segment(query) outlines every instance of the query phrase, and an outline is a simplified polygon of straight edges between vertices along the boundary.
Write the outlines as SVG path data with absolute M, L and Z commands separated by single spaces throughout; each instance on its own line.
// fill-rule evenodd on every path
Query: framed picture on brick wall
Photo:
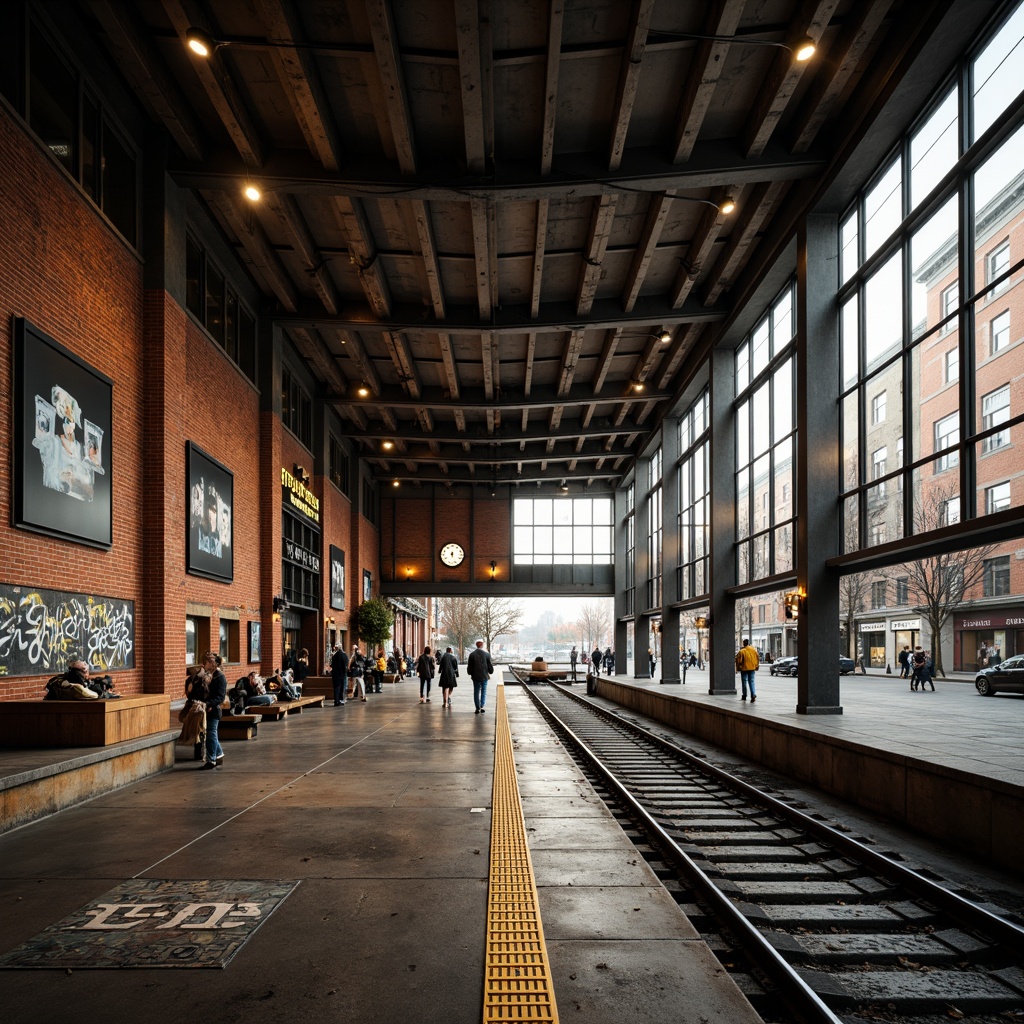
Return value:
M 261 646 L 261 622 L 257 621 L 250 621 L 248 624 L 248 647 L 249 645 L 248 659 L 250 663 L 258 663 L 262 661 Z
M 345 610 L 345 552 L 331 544 L 329 548 L 330 558 L 330 609 Z
M 15 526 L 103 549 L 112 547 L 112 504 L 113 451 L 112 418 L 113 381 L 24 319 L 15 318 L 14 399 L 13 493 L 12 520 Z
M 187 500 L 188 515 L 186 546 L 186 571 L 191 574 L 227 582 L 233 581 L 233 473 L 191 442 L 186 445 Z

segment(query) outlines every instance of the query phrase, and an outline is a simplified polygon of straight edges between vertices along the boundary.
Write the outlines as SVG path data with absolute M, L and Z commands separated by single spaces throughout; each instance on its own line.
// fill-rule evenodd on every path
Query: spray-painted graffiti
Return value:
M 77 657 L 87 660 L 93 670 L 108 671 L 134 668 L 134 601 L 76 593 L 59 592 L 0 584 L 0 676 L 39 675 L 63 670 L 70 659 Z

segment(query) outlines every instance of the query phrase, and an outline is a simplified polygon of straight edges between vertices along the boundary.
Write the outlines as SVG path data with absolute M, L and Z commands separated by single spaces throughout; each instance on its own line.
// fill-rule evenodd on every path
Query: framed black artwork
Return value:
M 330 608 L 337 610 L 345 610 L 345 552 L 331 544 L 329 549 L 330 557 Z
M 189 441 L 186 447 L 187 505 L 189 510 L 186 544 L 186 571 L 191 574 L 227 582 L 233 580 L 233 473 Z
M 363 570 L 363 601 L 369 601 L 372 597 L 372 573 L 368 570 Z
M 24 319 L 15 318 L 13 488 L 12 521 L 18 527 L 101 548 L 112 547 L 112 403 L 113 381 Z
M 261 622 L 257 621 L 249 621 L 248 626 L 248 637 L 249 655 L 248 659 L 250 663 L 259 663 L 262 661 L 261 648 Z

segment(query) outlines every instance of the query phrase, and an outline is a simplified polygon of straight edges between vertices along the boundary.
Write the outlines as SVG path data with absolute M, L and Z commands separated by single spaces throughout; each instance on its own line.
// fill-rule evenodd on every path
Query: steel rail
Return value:
M 711 879 L 634 797 L 615 775 L 576 733 L 549 707 L 535 694 L 532 686 L 524 685 L 532 700 L 578 748 L 594 769 L 619 798 L 678 863 L 690 882 L 710 906 L 712 911 L 737 937 L 756 964 L 769 975 L 776 986 L 778 995 L 803 1024 L 844 1024 L 803 980 L 750 921 L 741 913 Z
M 792 823 L 833 845 L 877 873 L 886 876 L 967 925 L 1024 953 L 1024 929 L 972 902 L 907 867 L 888 858 L 864 844 L 766 793 L 730 773 L 691 754 L 669 741 L 558 684 L 549 684 L 577 702 L 656 744 L 745 798 L 758 803 Z

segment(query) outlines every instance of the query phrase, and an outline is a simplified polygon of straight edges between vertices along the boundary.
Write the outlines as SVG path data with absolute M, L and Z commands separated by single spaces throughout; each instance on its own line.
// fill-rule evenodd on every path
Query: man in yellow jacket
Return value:
M 759 664 L 759 657 L 757 652 L 750 644 L 750 640 L 745 638 L 743 642 L 743 646 L 738 652 L 735 659 L 735 665 L 740 674 L 741 682 L 741 700 L 747 700 L 747 690 L 749 685 L 751 703 L 756 701 L 755 677 Z

